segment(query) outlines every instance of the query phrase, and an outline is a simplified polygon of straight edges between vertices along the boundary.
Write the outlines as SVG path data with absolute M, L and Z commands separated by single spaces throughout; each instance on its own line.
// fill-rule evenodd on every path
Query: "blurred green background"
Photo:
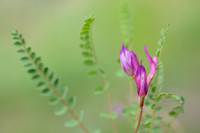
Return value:
M 23 68 L 23 64 L 19 60 L 20 56 L 16 54 L 16 47 L 13 46 L 10 34 L 14 27 L 18 28 L 23 34 L 26 40 L 27 44 L 31 45 L 38 55 L 42 56 L 44 62 L 51 70 L 55 70 L 57 74 L 62 80 L 62 85 L 67 85 L 70 89 L 70 94 L 76 94 L 78 98 L 78 105 L 75 110 L 85 109 L 85 115 L 84 122 L 89 129 L 102 128 L 104 133 L 108 133 L 112 132 L 110 121 L 103 118 L 98 118 L 98 112 L 107 112 L 107 107 L 104 95 L 93 96 L 93 88 L 100 83 L 99 78 L 93 79 L 88 77 L 86 73 L 88 68 L 82 65 L 82 59 L 80 46 L 79 34 L 84 18 L 94 12 L 96 19 L 93 31 L 95 45 L 100 65 L 103 67 L 107 74 L 107 78 L 110 82 L 110 92 L 113 103 L 120 103 L 127 104 L 128 86 L 127 79 L 123 79 L 117 78 L 115 73 L 120 69 L 120 65 L 116 63 L 122 43 L 121 36 L 119 14 L 120 0 L 61 0 L 57 1 L 53 0 L 0 0 L 0 72 L 1 76 L 0 85 L 0 133 L 74 133 L 81 132 L 80 127 L 69 129 L 62 126 L 66 118 L 54 116 L 53 108 L 47 104 L 47 99 L 40 96 L 40 92 L 35 89 L 35 85 Z M 128 0 L 133 12 L 134 38 L 134 43 L 133 48 L 149 70 L 148 62 L 143 50 L 143 46 L 147 43 L 150 54 L 154 54 L 160 37 L 160 30 L 169 23 L 171 24 L 167 38 L 167 43 L 164 48 L 162 57 L 164 66 L 165 78 L 164 83 L 164 92 L 171 92 L 184 96 L 186 101 L 185 108 L 185 114 L 180 115 L 173 125 L 176 129 L 178 133 L 200 133 L 200 128 L 199 124 L 200 100 L 199 96 L 200 92 L 199 86 L 200 64 L 199 60 L 200 54 L 200 0 L 166 0 Z M 117 125 L 121 133 L 127 133 L 132 132 L 129 127 L 127 120 L 117 120 Z M 165 104 L 169 104 L 166 100 Z

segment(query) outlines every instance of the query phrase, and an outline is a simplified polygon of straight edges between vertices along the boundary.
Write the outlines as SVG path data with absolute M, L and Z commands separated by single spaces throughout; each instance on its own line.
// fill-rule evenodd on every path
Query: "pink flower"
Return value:
M 122 47 L 120 53 L 120 57 L 121 65 L 125 73 L 126 73 L 131 77 L 135 77 L 137 70 L 137 69 L 139 65 L 137 57 L 135 53 L 136 52 L 130 51 L 123 45 L 125 44 L 122 44 Z
M 138 95 L 139 97 L 143 97 L 147 95 L 148 91 L 148 87 L 150 83 L 153 78 L 156 71 L 157 63 L 157 57 L 153 56 L 155 57 L 152 58 L 147 51 L 147 47 L 145 44 L 144 49 L 144 50 L 148 59 L 150 66 L 150 71 L 148 76 L 147 78 L 145 67 L 141 64 L 139 65 L 137 56 L 134 51 L 129 51 L 122 43 L 122 47 L 120 53 L 120 60 L 122 68 L 124 71 L 126 73 L 133 79 L 136 81 Z

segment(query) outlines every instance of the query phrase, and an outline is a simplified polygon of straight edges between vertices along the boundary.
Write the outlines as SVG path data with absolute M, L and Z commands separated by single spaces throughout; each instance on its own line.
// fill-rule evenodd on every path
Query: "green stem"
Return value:
M 152 131 L 152 127 L 153 127 L 156 114 L 156 108 L 155 110 L 156 106 L 157 100 L 154 100 L 154 106 L 155 104 L 152 115 L 152 119 L 149 131 L 149 133 L 153 132 Z
M 153 132 L 152 131 L 153 125 L 154 125 L 154 121 L 156 114 L 156 109 L 157 99 L 155 98 L 153 103 L 154 103 L 155 106 L 154 106 L 152 114 L 152 119 L 151 124 L 149 129 L 149 133 Z M 160 53 L 158 58 L 158 62 L 157 62 L 159 65 L 161 58 L 161 52 L 162 54 L 163 44 L 160 49 Z M 158 81 L 156 79 L 156 86 L 154 94 L 155 96 L 157 93 L 158 85 Z M 159 75 L 159 69 L 157 72 L 157 78 Z
M 113 113 L 111 104 L 110 95 L 108 89 L 107 87 L 106 89 L 106 85 L 104 77 L 102 76 L 100 76 L 101 81 L 103 86 L 105 89 L 105 91 L 106 99 L 109 111 L 110 116 L 112 116 L 112 112 Z M 95 49 L 92 37 L 92 32 L 91 28 L 92 30 L 92 24 L 94 23 L 91 23 L 90 30 L 90 46 L 91 44 L 93 54 L 96 64 L 98 64 L 98 60 L 97 58 Z M 114 120 L 111 118 L 111 122 L 114 133 L 118 133 L 116 125 Z M 98 73 L 101 75 L 101 70 L 102 69 L 98 68 Z
M 76 114 L 75 114 L 67 103 L 62 97 L 60 93 L 58 91 L 52 84 L 44 74 L 38 67 L 35 63 L 31 56 L 27 50 L 26 46 L 24 46 L 26 45 L 22 43 L 22 47 L 25 49 L 26 53 L 28 56 L 30 60 L 36 69 L 40 74 L 45 81 L 48 85 L 51 89 L 52 87 L 53 92 L 56 94 L 63 104 L 67 109 L 72 116 L 77 122 L 80 127 L 82 128 L 85 133 L 89 133 L 89 131 L 87 129 L 79 119 Z

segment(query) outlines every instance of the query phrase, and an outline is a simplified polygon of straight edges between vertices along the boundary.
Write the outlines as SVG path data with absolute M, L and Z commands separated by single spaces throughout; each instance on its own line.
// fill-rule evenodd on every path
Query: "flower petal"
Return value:
M 139 65 L 138 59 L 136 54 L 134 54 L 136 53 L 132 51 L 130 52 L 131 54 L 131 63 L 134 73 L 134 75 L 136 75 L 137 69 Z
M 130 66 L 128 64 L 127 60 L 127 56 L 129 52 L 128 50 L 124 45 L 123 43 L 122 46 L 120 53 L 120 59 L 121 65 L 124 71 L 124 72 L 128 74 L 129 70 L 130 70 Z
M 148 76 L 148 84 L 149 86 L 150 82 L 152 79 L 156 71 L 157 63 L 157 57 L 153 56 L 155 57 L 152 58 L 147 51 L 147 47 L 145 44 L 144 49 L 144 50 L 148 59 L 150 66 L 150 72 Z
M 147 80 L 146 71 L 143 65 L 139 65 L 138 70 L 137 68 L 136 79 L 135 77 L 136 81 L 138 95 L 139 97 L 143 96 L 147 96 L 146 95 L 148 92 Z

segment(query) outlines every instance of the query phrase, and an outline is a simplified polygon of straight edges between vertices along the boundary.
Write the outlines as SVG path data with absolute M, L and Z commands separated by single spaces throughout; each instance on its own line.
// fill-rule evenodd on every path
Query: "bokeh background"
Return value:
M 74 94 L 78 97 L 78 105 L 74 111 L 85 109 L 85 115 L 84 122 L 91 131 L 98 127 L 103 129 L 103 133 L 108 133 L 112 132 L 110 121 L 103 118 L 98 117 L 98 113 L 107 111 L 105 95 L 93 96 L 93 88 L 101 82 L 98 78 L 89 78 L 86 73 L 88 68 L 82 65 L 82 59 L 80 46 L 79 34 L 84 18 L 92 13 L 96 16 L 93 32 L 95 45 L 100 65 L 103 67 L 107 74 L 107 78 L 110 82 L 110 93 L 113 104 L 118 103 L 127 104 L 128 86 L 127 79 L 121 79 L 116 77 L 116 71 L 120 70 L 120 65 L 115 61 L 118 57 L 122 42 L 121 36 L 119 16 L 120 0 L 53 0 L 0 0 L 0 73 L 1 77 L 0 84 L 0 133 L 76 133 L 81 132 L 79 127 L 71 129 L 65 128 L 63 125 L 66 117 L 56 117 L 54 114 L 54 108 L 47 104 L 47 99 L 40 96 L 40 92 L 35 89 L 35 85 L 23 68 L 23 64 L 19 60 L 20 56 L 16 54 L 16 47 L 13 46 L 10 34 L 14 27 L 18 28 L 23 34 L 28 44 L 43 58 L 43 62 L 60 77 L 62 81 L 62 85 L 67 85 L 70 89 L 69 95 Z M 185 114 L 181 114 L 175 122 L 176 132 L 185 133 L 200 133 L 199 119 L 200 105 L 199 72 L 200 64 L 199 60 L 200 54 L 200 0 L 166 0 L 128 0 L 133 14 L 134 36 L 134 41 L 133 48 L 149 71 L 148 63 L 143 50 L 143 46 L 147 43 L 150 54 L 154 54 L 160 37 L 160 30 L 169 23 L 171 24 L 167 38 L 167 42 L 164 48 L 162 58 L 164 66 L 165 77 L 164 84 L 164 92 L 171 92 L 184 96 L 186 101 L 185 108 Z M 129 124 L 124 120 L 117 120 L 117 125 L 121 132 L 126 133 L 131 132 Z M 166 100 L 167 106 L 170 106 Z

